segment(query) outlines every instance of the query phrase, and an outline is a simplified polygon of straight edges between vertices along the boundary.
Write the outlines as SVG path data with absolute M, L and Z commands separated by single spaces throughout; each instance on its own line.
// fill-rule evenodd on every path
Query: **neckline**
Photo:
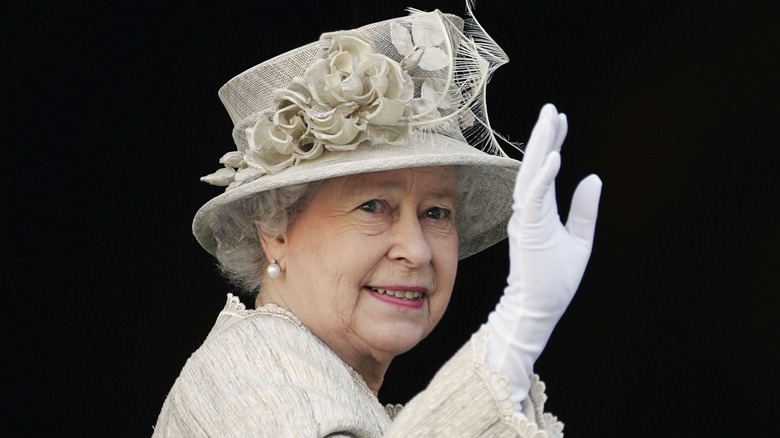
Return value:
M 353 379 L 363 391 L 373 399 L 381 407 L 378 397 L 368 386 L 363 377 L 324 342 L 306 327 L 293 312 L 285 308 L 274 303 L 267 303 L 260 307 L 255 309 L 246 309 L 246 307 L 235 294 L 227 293 L 227 301 L 224 308 L 220 314 L 225 314 L 243 319 L 259 315 L 271 316 L 285 320 L 291 323 L 311 336 L 314 340 L 328 351 L 343 364 Z

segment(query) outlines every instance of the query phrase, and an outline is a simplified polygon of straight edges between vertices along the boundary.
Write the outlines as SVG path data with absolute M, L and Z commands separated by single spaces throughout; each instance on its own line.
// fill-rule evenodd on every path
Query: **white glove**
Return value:
M 552 104 L 543 107 L 526 149 L 514 190 L 513 213 L 508 225 L 510 264 L 508 284 L 498 305 L 488 318 L 487 350 L 486 361 L 508 377 L 516 412 L 521 413 L 521 403 L 528 395 L 533 365 L 545 346 L 555 325 L 571 301 L 583 275 L 591 250 L 602 183 L 596 175 L 590 175 L 580 182 L 574 194 L 568 219 L 565 227 L 561 224 L 557 209 L 554 181 L 560 167 L 560 150 L 567 131 L 567 121 L 564 114 L 559 114 Z

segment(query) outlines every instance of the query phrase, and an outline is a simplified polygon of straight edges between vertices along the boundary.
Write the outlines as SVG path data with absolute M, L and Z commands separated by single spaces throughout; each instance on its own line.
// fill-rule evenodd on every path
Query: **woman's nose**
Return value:
M 391 259 L 400 261 L 410 267 L 422 266 L 427 264 L 431 261 L 432 255 L 431 248 L 420 221 L 416 214 L 409 213 L 401 216 L 394 224 L 392 233 L 393 241 L 390 249 L 388 255 Z

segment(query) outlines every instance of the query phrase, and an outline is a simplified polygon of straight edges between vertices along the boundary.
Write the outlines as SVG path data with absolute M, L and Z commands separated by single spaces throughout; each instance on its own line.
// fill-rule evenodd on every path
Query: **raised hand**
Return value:
M 508 225 L 510 268 L 507 286 L 499 303 L 488 319 L 488 339 L 487 362 L 508 376 L 517 412 L 521 401 L 527 397 L 534 363 L 541 353 L 549 338 L 555 325 L 572 299 L 581 280 L 591 252 L 601 188 L 601 180 L 594 174 L 582 180 L 575 191 L 566 225 L 561 224 L 558 214 L 554 182 L 561 163 L 560 149 L 568 129 L 566 117 L 550 104 L 543 107 L 526 148 L 524 158 L 516 181 L 513 204 L 513 213 Z

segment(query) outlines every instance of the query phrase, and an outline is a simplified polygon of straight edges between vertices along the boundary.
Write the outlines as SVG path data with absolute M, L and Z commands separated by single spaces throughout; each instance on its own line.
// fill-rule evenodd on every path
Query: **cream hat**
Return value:
M 238 75 L 220 89 L 219 94 L 234 124 L 233 137 L 238 149 L 219 159 L 226 166 L 201 180 L 228 188 L 201 207 L 193 220 L 193 232 L 200 244 L 213 255 L 216 249 L 215 230 L 232 222 L 220 219 L 226 205 L 262 191 L 341 176 L 405 168 L 436 166 L 457 166 L 469 174 L 475 188 L 470 198 L 480 203 L 479 216 L 468 230 L 461 230 L 459 256 L 463 259 L 505 238 L 515 176 L 520 163 L 505 154 L 489 124 L 483 95 L 490 74 L 508 58 L 473 18 L 469 8 L 466 21 L 449 14 L 411 10 L 409 16 L 367 25 L 358 29 L 323 34 L 319 41 L 277 56 Z

